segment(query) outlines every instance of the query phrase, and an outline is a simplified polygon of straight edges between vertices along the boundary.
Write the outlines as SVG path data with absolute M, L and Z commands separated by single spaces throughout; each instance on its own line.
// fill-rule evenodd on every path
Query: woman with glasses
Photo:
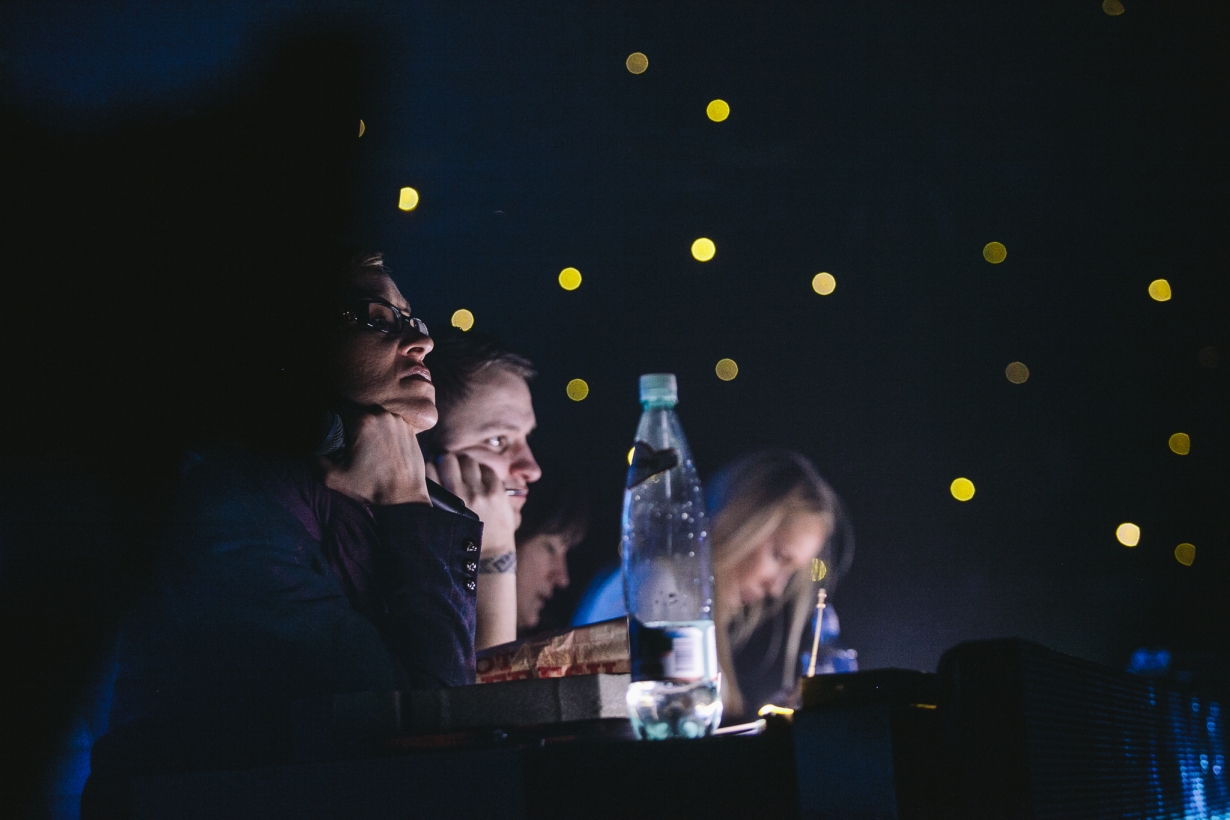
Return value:
M 384 267 L 380 256 L 368 253 L 335 265 L 302 300 L 301 321 L 277 324 L 301 355 L 276 372 L 300 386 L 285 393 L 326 419 L 325 430 L 289 448 L 297 422 L 288 417 L 283 430 L 200 449 L 186 463 L 157 581 L 122 633 L 109 734 L 94 747 L 93 770 L 83 801 L 83 817 L 124 816 L 131 776 L 263 765 L 291 760 L 295 702 L 330 694 L 455 686 L 473 683 L 477 563 L 482 550 L 481 514 L 504 495 L 473 469 L 473 480 L 456 485 L 464 499 L 430 488 L 416 435 L 437 423 L 434 387 L 423 360 L 433 342 Z

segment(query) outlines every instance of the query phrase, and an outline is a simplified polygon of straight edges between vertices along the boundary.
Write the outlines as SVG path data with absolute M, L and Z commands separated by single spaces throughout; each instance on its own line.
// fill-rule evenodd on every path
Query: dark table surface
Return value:
M 610 730 L 562 733 L 560 725 L 541 732 L 529 729 L 399 739 L 383 746 L 382 754 L 241 771 L 200 773 L 144 779 L 134 784 L 134 817 L 139 818 L 438 818 L 586 818 L 931 817 L 911 781 L 928 780 L 910 772 L 929 759 L 918 751 L 927 743 L 934 713 L 908 707 L 873 704 L 797 714 L 793 723 L 779 718 L 760 735 L 715 737 L 692 741 L 640 742 L 622 738 Z

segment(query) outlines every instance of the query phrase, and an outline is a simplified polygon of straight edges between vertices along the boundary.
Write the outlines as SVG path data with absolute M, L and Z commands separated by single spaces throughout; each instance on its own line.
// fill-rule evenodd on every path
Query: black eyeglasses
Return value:
M 394 305 L 373 297 L 350 299 L 342 315 L 343 321 L 388 334 L 401 334 L 408 324 L 423 336 L 429 336 L 428 328 L 421 319 L 404 314 Z

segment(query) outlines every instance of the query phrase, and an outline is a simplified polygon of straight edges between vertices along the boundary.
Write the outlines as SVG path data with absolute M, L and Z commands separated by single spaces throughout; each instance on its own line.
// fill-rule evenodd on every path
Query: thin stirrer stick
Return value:
M 822 619 L 822 614 L 825 607 L 825 603 L 827 594 L 823 588 L 818 591 L 816 610 L 815 623 L 813 638 L 813 642 L 809 664 L 808 677 L 813 677 L 815 674 L 816 663 L 821 631 Z

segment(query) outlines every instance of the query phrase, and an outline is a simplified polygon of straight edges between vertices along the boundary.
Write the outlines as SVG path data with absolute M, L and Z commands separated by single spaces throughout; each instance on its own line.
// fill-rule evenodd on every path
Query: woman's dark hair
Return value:
M 257 449 L 291 452 L 312 451 L 322 435 L 322 419 L 336 400 L 326 364 L 334 344 L 343 298 L 361 275 L 388 273 L 381 254 L 337 243 L 322 242 L 275 260 L 265 260 L 260 271 L 253 269 L 238 289 L 202 322 L 209 350 L 199 357 L 194 406 L 202 417 L 198 437 L 237 440 Z

